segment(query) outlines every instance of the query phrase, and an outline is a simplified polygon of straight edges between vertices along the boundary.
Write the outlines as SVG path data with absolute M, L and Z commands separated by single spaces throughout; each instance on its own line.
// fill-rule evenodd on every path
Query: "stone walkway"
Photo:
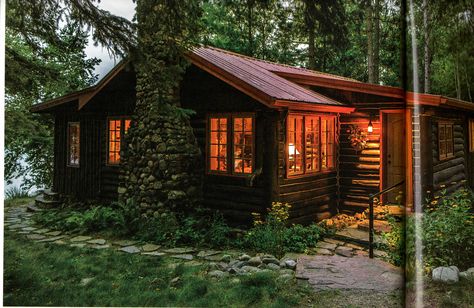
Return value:
M 151 257 L 164 257 L 170 259 L 175 266 L 179 263 L 190 266 L 207 265 L 209 277 L 221 278 L 231 275 L 246 275 L 260 272 L 271 271 L 278 274 L 278 279 L 287 281 L 294 278 L 296 269 L 296 278 L 307 281 L 317 290 L 324 289 L 373 289 L 377 287 L 381 290 L 392 289 L 401 284 L 400 276 L 391 264 L 378 260 L 370 260 L 366 249 L 362 246 L 328 238 L 318 243 L 316 248 L 309 250 L 316 255 L 312 256 L 301 254 L 288 254 L 279 260 L 271 255 L 260 253 L 253 256 L 237 251 L 201 250 L 188 247 L 180 247 L 168 248 L 150 243 L 146 243 L 128 239 L 115 240 L 75 234 L 70 234 L 36 225 L 32 219 L 34 213 L 28 212 L 26 206 L 6 208 L 4 226 L 7 231 L 18 233 L 35 242 L 65 245 L 78 248 L 103 249 L 109 249 L 130 254 L 138 254 Z M 386 254 L 381 251 L 376 251 L 375 256 L 384 258 Z

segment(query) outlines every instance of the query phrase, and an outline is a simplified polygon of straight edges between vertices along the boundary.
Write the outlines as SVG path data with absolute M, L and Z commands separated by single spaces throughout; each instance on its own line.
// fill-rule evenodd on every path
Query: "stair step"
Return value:
M 44 210 L 36 206 L 36 205 L 34 202 L 27 205 L 27 211 L 30 212 L 39 212 Z
M 39 207 L 40 208 L 51 208 L 61 204 L 61 202 L 57 200 L 49 200 L 45 199 L 43 195 L 41 195 L 35 198 L 35 205 Z
M 374 229 L 376 233 L 389 232 L 391 231 L 391 227 L 389 223 L 387 221 L 381 220 L 374 220 Z M 369 221 L 368 219 L 358 223 L 358 229 L 367 232 L 369 231 Z
M 54 192 L 50 189 L 45 189 L 43 192 L 43 196 L 45 200 L 58 201 L 59 201 L 59 193 L 55 192 Z

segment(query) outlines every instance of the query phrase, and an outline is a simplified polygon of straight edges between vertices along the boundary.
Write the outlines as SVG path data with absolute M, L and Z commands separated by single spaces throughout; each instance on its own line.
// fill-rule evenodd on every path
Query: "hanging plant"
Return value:
M 357 125 L 350 125 L 348 130 L 349 134 L 348 139 L 349 140 L 352 147 L 353 148 L 357 151 L 360 151 L 366 148 L 367 140 L 368 140 L 367 133 L 359 128 Z

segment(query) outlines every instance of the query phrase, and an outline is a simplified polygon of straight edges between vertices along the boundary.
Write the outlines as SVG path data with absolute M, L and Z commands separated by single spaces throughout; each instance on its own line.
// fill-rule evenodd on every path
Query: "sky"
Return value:
M 88 57 L 95 57 L 103 61 L 95 68 L 95 72 L 99 75 L 99 80 L 111 70 L 115 64 L 120 61 L 120 58 L 115 59 L 110 57 L 106 49 L 100 46 L 94 46 L 92 41 L 93 40 L 89 39 L 89 43 L 85 50 Z M 115 15 L 127 18 L 131 21 L 135 13 L 135 3 L 131 0 L 101 0 L 98 5 L 100 8 L 108 11 Z

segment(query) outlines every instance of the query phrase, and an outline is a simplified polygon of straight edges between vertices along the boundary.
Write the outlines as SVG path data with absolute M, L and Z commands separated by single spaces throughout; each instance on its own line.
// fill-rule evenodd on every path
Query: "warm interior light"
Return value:
M 370 134 L 371 133 L 373 132 L 373 126 L 371 120 L 370 118 L 367 130 Z
M 289 151 L 290 155 L 294 155 L 295 153 L 295 145 L 293 144 L 289 144 Z M 296 155 L 299 155 L 300 153 L 296 148 Z

